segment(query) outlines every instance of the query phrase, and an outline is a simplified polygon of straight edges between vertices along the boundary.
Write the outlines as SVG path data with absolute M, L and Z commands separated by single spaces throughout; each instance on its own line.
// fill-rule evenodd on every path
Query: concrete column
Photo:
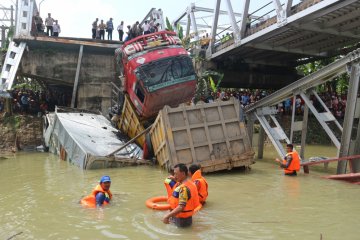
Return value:
M 265 136 L 265 132 L 262 126 L 260 125 L 259 133 L 258 144 L 258 159 L 262 159 L 263 158 L 264 146 Z
M 80 68 L 82 60 L 83 52 L 83 45 L 80 45 L 79 55 L 78 60 L 76 72 L 74 84 L 72 97 L 71 102 L 71 107 L 74 108 L 75 108 L 76 99 L 78 87 L 79 80 Z

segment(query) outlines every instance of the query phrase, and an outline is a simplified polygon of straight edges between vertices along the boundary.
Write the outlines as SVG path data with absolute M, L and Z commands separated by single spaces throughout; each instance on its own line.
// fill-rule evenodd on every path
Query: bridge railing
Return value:
M 300 12 L 314 5 L 325 0 L 305 0 L 293 6 L 289 6 L 289 12 L 285 14 L 285 20 L 283 16 L 279 16 L 278 10 L 274 6 L 272 1 L 269 2 L 253 12 L 248 15 L 253 16 L 261 12 L 260 16 L 251 20 L 250 24 L 247 28 L 245 32 L 244 38 L 245 38 L 251 35 L 269 27 L 275 24 L 281 25 L 285 22 L 286 24 L 286 17 L 287 17 Z M 217 33 L 215 39 L 213 52 L 219 51 L 235 43 L 233 37 L 226 39 L 221 35 L 232 30 L 231 25 L 229 27 Z M 280 7 L 288 7 L 284 5 L 286 4 L 281 4 Z M 236 22 L 238 24 L 242 21 L 240 20 Z

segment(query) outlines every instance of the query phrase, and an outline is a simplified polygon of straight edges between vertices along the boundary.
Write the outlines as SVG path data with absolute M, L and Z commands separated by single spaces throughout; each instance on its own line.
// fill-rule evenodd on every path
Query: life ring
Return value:
M 170 210 L 170 204 L 167 203 L 167 198 L 168 199 L 166 196 L 156 196 L 158 197 L 153 197 L 146 200 L 145 204 L 148 208 L 156 210 Z M 161 202 L 166 202 L 165 204 L 157 204 Z

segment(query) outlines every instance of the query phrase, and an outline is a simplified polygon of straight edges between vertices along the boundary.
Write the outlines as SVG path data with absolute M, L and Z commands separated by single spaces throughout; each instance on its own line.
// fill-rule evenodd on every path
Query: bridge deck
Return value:
M 230 56 L 244 60 L 247 62 L 262 62 L 277 65 L 298 65 L 297 59 L 308 58 L 317 58 L 334 56 L 340 54 L 344 54 L 355 49 L 356 47 L 343 50 L 343 47 L 358 44 L 360 40 L 360 1 L 356 0 L 309 0 L 292 7 L 291 14 L 284 23 L 278 23 L 276 16 L 254 26 L 248 31 L 248 35 L 239 42 L 241 43 L 235 43 L 233 39 L 216 46 L 211 58 L 215 60 L 221 60 Z

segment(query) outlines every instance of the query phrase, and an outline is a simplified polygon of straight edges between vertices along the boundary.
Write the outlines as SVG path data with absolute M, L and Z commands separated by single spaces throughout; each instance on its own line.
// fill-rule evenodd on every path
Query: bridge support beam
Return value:
M 195 41 L 199 40 L 198 30 L 197 27 L 196 20 L 194 12 L 195 4 L 193 3 L 189 6 L 188 11 L 188 13 L 186 14 L 190 15 L 192 27 L 193 30 L 195 35 Z
M 241 39 L 245 37 L 247 21 L 249 8 L 250 2 L 250 0 L 243 0 L 243 4 L 241 20 L 240 25 L 240 35 Z
M 218 21 L 219 17 L 220 7 L 221 0 L 216 0 L 215 3 L 213 19 L 212 26 L 211 34 L 211 38 L 210 43 L 207 50 L 206 55 L 207 58 L 210 58 L 213 52 L 214 48 L 214 46 L 216 38 L 217 29 Z
M 287 23 L 287 19 L 286 12 L 282 7 L 282 5 L 280 1 L 281 0 L 273 0 L 273 4 L 274 4 L 277 15 L 277 23 L 279 27 L 285 25 Z
M 240 31 L 238 26 L 236 22 L 236 20 L 232 6 L 231 1 L 232 0 L 225 0 L 226 2 L 227 9 L 229 18 L 233 31 L 235 44 L 240 44 L 240 39 L 241 39 L 240 35 Z
M 351 66 L 350 80 L 348 90 L 347 101 L 343 126 L 343 133 L 341 139 L 341 145 L 339 153 L 339 157 L 357 154 L 356 153 L 360 151 L 351 146 L 360 146 L 360 121 L 358 127 L 355 141 L 352 141 L 351 138 L 353 132 L 354 126 L 354 119 L 360 117 L 359 114 L 360 101 L 358 97 L 359 89 L 360 71 L 360 67 L 359 63 L 356 63 Z M 342 174 L 346 173 L 347 161 L 339 161 L 337 168 L 337 174 Z M 350 161 L 350 167 L 353 172 L 360 172 L 360 167 L 359 162 L 355 166 L 355 161 Z
M 75 78 L 75 80 L 73 90 L 71 102 L 71 107 L 74 108 L 75 108 L 76 99 L 78 88 L 79 79 L 81 63 L 82 62 L 83 50 L 83 45 L 80 45 L 79 54 L 77 65 L 76 73 Z

